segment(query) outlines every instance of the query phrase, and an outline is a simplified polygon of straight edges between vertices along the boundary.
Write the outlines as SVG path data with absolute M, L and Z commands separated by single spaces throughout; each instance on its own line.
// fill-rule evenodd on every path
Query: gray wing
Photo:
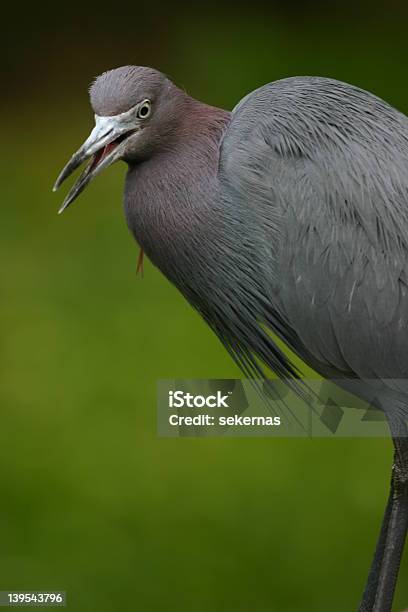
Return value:
M 219 174 L 225 196 L 236 209 L 251 215 L 260 234 L 253 241 L 264 254 L 262 274 L 265 292 L 269 296 L 271 312 L 279 314 L 287 327 L 290 347 L 325 375 L 401 378 L 408 375 L 408 119 L 382 100 L 362 90 L 334 80 L 310 77 L 296 77 L 266 85 L 243 99 L 233 112 L 231 122 L 221 146 Z

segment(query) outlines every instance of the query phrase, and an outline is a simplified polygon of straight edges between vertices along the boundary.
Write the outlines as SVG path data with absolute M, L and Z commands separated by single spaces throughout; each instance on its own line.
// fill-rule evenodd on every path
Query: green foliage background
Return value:
M 241 375 L 211 332 L 174 289 L 148 262 L 143 280 L 135 276 L 137 248 L 126 229 L 120 205 L 125 166 L 116 166 L 101 176 L 61 218 L 55 213 L 63 195 L 49 191 L 58 171 L 93 126 L 86 89 L 91 79 L 103 70 L 126 63 L 152 65 L 164 71 L 196 97 L 230 109 L 247 92 L 268 81 L 300 73 L 331 76 L 368 88 L 408 113 L 406 10 L 397 3 L 276 3 L 265 6 L 255 3 L 194 6 L 170 3 L 9 6 L 3 38 L 6 77 L 2 100 L 2 135 L 0 248 L 2 265 L 0 404 L 0 589 L 65 589 L 74 612 L 185 610 L 191 612 L 293 612 L 345 612 L 357 609 L 386 497 L 392 445 L 386 440 L 162 439 L 156 437 L 155 386 L 157 378 L 235 378 Z M 404 563 L 395 610 L 408 606 L 408 568 Z

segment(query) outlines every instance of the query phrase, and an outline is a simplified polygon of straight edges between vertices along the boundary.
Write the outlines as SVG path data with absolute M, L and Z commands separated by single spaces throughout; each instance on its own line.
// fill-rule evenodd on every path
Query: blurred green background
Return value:
M 59 170 L 93 126 L 86 90 L 92 78 L 105 69 L 129 63 L 158 67 L 197 98 L 231 109 L 245 93 L 270 80 L 298 74 L 325 75 L 345 80 L 374 91 L 408 114 L 406 9 L 397 2 L 316 3 L 306 2 L 186 5 L 174 3 L 13 4 L 3 16 L 3 59 L 6 72 L 2 91 L 1 240 L 2 272 L 0 402 L 0 589 L 67 589 L 70 609 L 80 611 L 176 610 L 193 612 L 268 611 L 347 612 L 356 609 L 370 561 L 386 497 L 391 461 L 391 443 L 381 440 L 160 439 L 156 435 L 155 390 L 157 378 L 233 378 L 241 375 L 212 333 L 175 290 L 148 262 L 143 280 L 135 274 L 138 250 L 125 226 L 120 204 L 125 166 L 111 168 L 60 218 L 55 213 L 64 194 L 52 194 L 50 189 Z M 395 610 L 408 606 L 408 566 L 404 563 Z

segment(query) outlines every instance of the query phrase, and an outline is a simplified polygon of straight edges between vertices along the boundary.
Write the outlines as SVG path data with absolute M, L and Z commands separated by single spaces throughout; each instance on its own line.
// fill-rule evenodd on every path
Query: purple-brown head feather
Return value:
M 165 95 L 174 87 L 170 80 L 158 71 L 147 67 L 133 66 L 123 66 L 103 73 L 95 79 L 90 88 L 90 98 L 91 104 L 96 114 L 102 116 L 113 116 L 125 112 L 146 97 L 153 102 Z

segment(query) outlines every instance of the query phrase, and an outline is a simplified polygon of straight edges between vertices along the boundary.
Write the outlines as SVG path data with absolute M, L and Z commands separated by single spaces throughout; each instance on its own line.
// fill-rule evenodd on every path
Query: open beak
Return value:
M 69 192 L 58 212 L 60 214 L 72 203 L 85 188 L 102 170 L 121 158 L 125 150 L 127 138 L 138 130 L 134 122 L 123 120 L 123 115 L 102 117 L 95 115 L 95 126 L 88 138 L 70 160 L 61 172 L 56 181 L 53 190 L 56 191 L 65 179 L 71 175 L 82 163 L 92 158 Z

